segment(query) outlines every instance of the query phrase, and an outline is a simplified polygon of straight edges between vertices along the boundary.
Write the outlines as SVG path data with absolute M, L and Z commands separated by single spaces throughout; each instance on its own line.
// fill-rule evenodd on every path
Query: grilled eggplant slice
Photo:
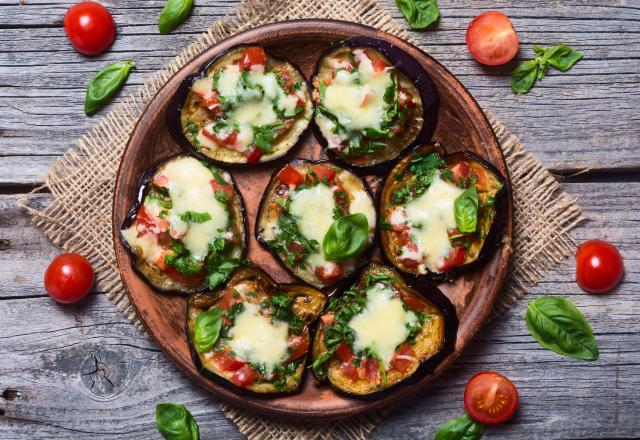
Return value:
M 210 63 L 201 76 L 187 79 L 190 87 L 179 113 L 181 135 L 196 152 L 214 161 L 231 164 L 252 164 L 271 161 L 284 155 L 294 146 L 308 125 L 313 115 L 313 106 L 308 85 L 300 71 L 290 63 L 270 56 L 259 46 L 245 46 L 232 49 Z
M 309 323 L 317 318 L 325 306 L 326 298 L 320 291 L 306 286 L 290 284 L 277 285 L 264 271 L 256 267 L 246 267 L 235 272 L 225 287 L 213 295 L 196 293 L 189 298 L 187 308 L 187 330 L 195 362 L 206 376 L 226 384 L 230 383 L 243 389 L 262 394 L 295 392 L 301 382 L 310 345 Z
M 421 133 L 424 123 L 423 118 L 429 118 L 430 132 L 421 134 L 430 138 L 436 115 L 433 102 L 437 100 L 437 95 L 431 81 L 421 68 L 417 74 L 418 80 L 409 77 L 379 50 L 375 46 L 383 50 L 385 46 L 376 45 L 375 42 L 360 46 L 345 43 L 329 50 L 318 63 L 316 75 L 313 80 L 314 91 L 313 95 L 316 105 L 315 123 L 326 143 L 327 152 L 331 158 L 354 169 L 371 167 L 396 159 Z M 429 106 L 425 115 L 421 94 L 426 94 Z M 398 65 L 409 65 L 405 60 L 396 60 Z M 416 83 L 423 87 L 424 91 L 417 89 Z M 403 52 L 400 56 L 410 57 Z
M 374 263 L 363 271 L 358 282 L 341 295 L 332 299 L 327 311 L 321 316 L 314 340 L 312 368 L 316 377 L 328 380 L 332 387 L 341 392 L 352 395 L 368 395 L 385 390 L 409 378 L 419 371 L 435 365 L 431 361 L 439 359 L 450 352 L 454 344 L 457 321 L 453 315 L 451 324 L 445 323 L 451 316 L 452 305 L 445 310 L 407 285 L 393 269 Z M 441 298 L 445 296 L 431 286 Z
M 188 293 L 221 284 L 235 268 L 242 264 L 246 240 L 246 232 L 243 201 L 229 173 L 215 166 L 206 164 L 190 156 L 179 155 L 163 163 L 144 177 L 139 199 L 122 226 L 121 233 L 122 240 L 134 259 L 134 267 L 158 290 Z
M 402 272 L 418 276 L 427 275 L 433 278 L 450 278 L 486 259 L 494 251 L 503 227 L 506 210 L 507 183 L 496 169 L 481 158 L 469 152 L 462 152 L 446 155 L 440 145 L 422 145 L 399 162 L 385 181 L 381 194 L 380 207 L 382 248 L 389 261 Z
M 364 263 L 375 236 L 376 216 L 373 200 L 364 181 L 353 173 L 336 167 L 327 161 L 313 162 L 302 160 L 294 160 L 275 173 L 265 191 L 256 223 L 256 239 L 266 247 L 296 276 L 317 288 L 324 288 L 346 278 Z

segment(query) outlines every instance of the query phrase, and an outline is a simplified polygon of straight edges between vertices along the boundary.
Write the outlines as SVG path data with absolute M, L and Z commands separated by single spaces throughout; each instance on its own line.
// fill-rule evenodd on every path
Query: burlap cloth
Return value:
M 121 155 L 136 121 L 151 98 L 176 71 L 206 48 L 235 33 L 271 22 L 303 18 L 331 18 L 361 23 L 384 30 L 408 40 L 412 40 L 403 23 L 397 22 L 373 0 L 243 0 L 227 18 L 216 22 L 166 66 L 152 75 L 136 93 L 127 97 L 88 131 L 47 172 L 44 186 L 52 193 L 53 201 L 46 209 L 38 210 L 30 206 L 30 195 L 19 202 L 33 217 L 36 223 L 54 243 L 70 251 L 81 253 L 91 259 L 97 274 L 98 286 L 127 318 L 141 329 L 141 324 L 130 305 L 117 271 L 111 238 L 111 218 L 113 187 Z M 513 301 L 524 294 L 527 288 L 541 279 L 549 269 L 572 252 L 575 245 L 568 232 L 584 218 L 576 202 L 559 188 L 558 183 L 501 123 L 489 114 L 489 119 L 501 144 L 512 179 L 515 208 L 513 255 L 510 275 L 496 306 L 497 313 L 507 309 Z M 250 438 L 364 438 L 381 418 L 382 414 L 372 414 L 339 422 L 316 424 L 308 422 L 296 423 L 259 416 L 221 404 L 222 411 Z

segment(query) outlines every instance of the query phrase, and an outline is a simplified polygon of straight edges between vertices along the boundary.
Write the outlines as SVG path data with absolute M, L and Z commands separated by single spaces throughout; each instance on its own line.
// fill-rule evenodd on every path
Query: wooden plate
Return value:
M 390 34 L 357 24 L 323 20 L 298 20 L 263 26 L 231 37 L 205 51 L 173 76 L 152 100 L 138 121 L 123 155 L 115 186 L 113 213 L 113 237 L 118 269 L 132 304 L 149 333 L 168 357 L 190 378 L 219 397 L 235 405 L 260 413 L 290 417 L 333 419 L 346 417 L 384 407 L 418 391 L 423 391 L 428 383 L 450 366 L 474 336 L 489 314 L 506 275 L 511 248 L 502 244 L 486 264 L 456 280 L 439 286 L 455 306 L 459 322 L 455 351 L 441 362 L 432 373 L 413 385 L 400 385 L 384 396 L 374 400 L 349 397 L 337 394 L 327 386 L 314 384 L 310 373 L 306 375 L 301 391 L 293 395 L 278 397 L 259 397 L 224 387 L 200 374 L 192 361 L 185 332 L 185 299 L 156 293 L 132 268 L 131 260 L 120 240 L 119 229 L 128 211 L 134 205 L 141 175 L 153 165 L 182 150 L 167 130 L 166 112 L 172 98 L 184 77 L 195 72 L 213 57 L 238 44 L 259 44 L 275 55 L 289 60 L 301 68 L 308 79 L 312 74 L 316 61 L 329 45 L 343 39 L 355 36 L 367 36 L 386 40 L 406 51 L 420 63 L 435 83 L 440 99 L 438 122 L 433 139 L 441 141 L 448 151 L 471 150 L 484 157 L 507 177 L 508 173 L 498 142 L 483 112 L 471 95 L 443 66 L 419 49 Z M 294 281 L 255 240 L 253 233 L 258 203 L 274 167 L 269 165 L 251 169 L 233 169 L 233 174 L 245 200 L 249 226 L 249 257 L 280 282 Z M 322 158 L 322 151 L 309 129 L 298 146 L 286 157 Z M 510 195 L 504 236 L 510 239 L 512 232 L 512 205 Z

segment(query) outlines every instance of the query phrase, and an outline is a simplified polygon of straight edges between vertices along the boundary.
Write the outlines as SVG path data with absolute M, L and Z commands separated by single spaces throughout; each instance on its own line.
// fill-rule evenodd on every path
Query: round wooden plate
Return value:
M 259 44 L 274 55 L 292 61 L 310 78 L 317 60 L 328 46 L 340 40 L 356 36 L 367 36 L 386 40 L 407 52 L 419 62 L 435 83 L 440 99 L 437 127 L 433 139 L 441 141 L 448 152 L 470 150 L 484 157 L 508 178 L 508 172 L 497 140 L 484 113 L 468 91 L 439 63 L 416 47 L 394 36 L 375 29 L 351 23 L 325 20 L 298 20 L 262 26 L 236 35 L 206 50 L 174 75 L 152 100 L 138 121 L 123 155 L 115 186 L 113 213 L 113 238 L 118 269 L 132 304 L 149 333 L 168 357 L 190 378 L 222 399 L 246 409 L 266 414 L 300 418 L 333 419 L 346 417 L 384 407 L 418 391 L 424 391 L 426 385 L 449 366 L 471 340 L 488 316 L 506 275 L 511 249 L 509 245 L 500 245 L 491 259 L 481 267 L 466 274 L 452 283 L 445 283 L 439 286 L 455 306 L 459 322 L 455 351 L 441 362 L 432 373 L 422 378 L 417 384 L 396 386 L 393 391 L 377 399 L 363 399 L 339 395 L 327 386 L 314 384 L 310 373 L 306 374 L 302 388 L 297 394 L 277 397 L 260 397 L 225 387 L 200 375 L 192 360 L 185 331 L 185 299 L 157 293 L 133 270 L 130 257 L 121 242 L 118 229 L 137 198 L 140 177 L 153 165 L 182 150 L 167 130 L 166 113 L 172 97 L 185 77 L 197 71 L 213 57 L 238 44 Z M 232 173 L 244 197 L 249 227 L 249 258 L 281 282 L 295 281 L 254 239 L 254 224 L 260 198 L 274 168 L 268 165 L 256 168 L 234 169 Z M 290 159 L 297 157 L 316 159 L 323 157 L 312 130 L 308 130 L 300 144 L 286 156 Z M 510 239 L 512 232 L 512 205 L 510 195 L 504 236 Z M 370 182 L 377 183 L 375 178 L 369 178 Z

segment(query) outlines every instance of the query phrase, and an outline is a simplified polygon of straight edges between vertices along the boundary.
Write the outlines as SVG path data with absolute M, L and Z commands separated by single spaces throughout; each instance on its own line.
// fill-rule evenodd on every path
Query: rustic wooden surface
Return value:
M 461 79 L 481 103 L 517 133 L 531 152 L 554 172 L 568 176 L 585 169 L 590 170 L 565 180 L 562 187 L 577 198 L 590 219 L 575 231 L 576 239 L 605 238 L 617 243 L 626 261 L 625 282 L 610 296 L 587 296 L 574 283 L 574 261 L 567 259 L 531 290 L 530 298 L 545 294 L 571 297 L 591 322 L 601 349 L 601 360 L 591 363 L 570 360 L 540 348 L 527 333 L 523 319 L 526 300 L 519 301 L 509 313 L 488 325 L 451 369 L 428 392 L 400 406 L 375 429 L 372 438 L 431 438 L 436 426 L 462 412 L 461 396 L 466 380 L 478 370 L 493 369 L 511 377 L 521 393 L 521 406 L 515 418 L 504 426 L 489 429 L 485 438 L 524 439 L 637 438 L 640 432 L 640 304 L 637 300 L 640 277 L 640 98 L 637 89 L 640 78 L 640 4 L 635 0 L 583 1 L 439 0 L 442 17 L 437 29 L 415 34 L 427 49 Z M 226 420 L 211 397 L 189 382 L 148 339 L 132 327 L 98 291 L 76 307 L 57 306 L 43 293 L 42 276 L 47 263 L 59 252 L 16 206 L 16 199 L 42 181 L 42 173 L 93 121 L 81 111 L 86 82 L 99 67 L 119 59 L 134 59 L 138 64 L 125 89 L 131 91 L 209 24 L 229 11 L 236 1 L 200 0 L 189 20 L 173 35 L 159 36 L 155 23 L 164 1 L 107 0 L 120 32 L 111 52 L 89 61 L 70 49 L 61 27 L 62 16 L 73 1 L 29 0 L 20 8 L 17 0 L 0 0 L 0 268 L 0 439 L 71 438 L 160 438 L 154 427 L 154 407 L 159 402 L 173 401 L 187 404 L 199 422 L 203 438 L 242 438 L 232 423 Z M 465 28 L 472 17 L 487 9 L 500 9 L 511 16 L 522 43 L 521 58 L 532 56 L 531 44 L 566 43 L 582 51 L 586 57 L 568 74 L 551 73 L 526 96 L 514 96 L 507 87 L 509 68 L 485 70 L 470 59 L 463 42 Z M 48 204 L 51 195 L 38 195 L 37 203 Z M 382 3 L 399 19 L 391 0 Z

